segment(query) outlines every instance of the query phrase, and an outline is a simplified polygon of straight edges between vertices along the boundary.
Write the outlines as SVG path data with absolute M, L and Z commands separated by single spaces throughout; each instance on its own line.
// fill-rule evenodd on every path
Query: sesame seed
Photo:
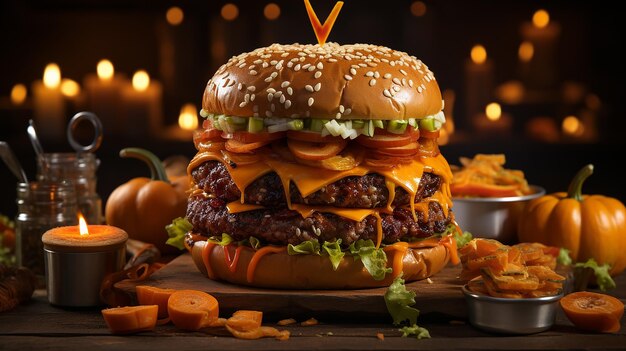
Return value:
M 285 103 L 286 99 L 285 95 L 280 95 L 280 100 L 279 98 L 280 103 Z
M 254 69 L 256 66 L 257 65 L 252 64 L 254 65 L 251 65 L 247 68 L 250 70 Z
M 308 63 L 304 65 L 303 64 L 302 69 L 308 69 L 309 68 L 311 64 L 310 63 Z
M 271 75 L 272 78 L 276 78 L 278 76 L 278 72 L 272 72 Z
M 338 61 L 338 60 L 333 58 L 329 58 L 328 60 L 329 62 L 333 62 L 333 63 Z
M 370 87 L 371 86 L 374 86 L 376 83 L 376 79 L 372 78 L 369 82 Z
M 315 66 L 309 66 L 308 69 L 309 72 L 313 71 L 314 69 L 315 71 Z
M 401 90 L 400 86 L 396 85 L 395 86 L 394 84 L 393 89 L 395 92 L 399 92 Z
M 251 94 L 250 99 L 250 101 L 254 101 L 255 99 L 256 94 Z
M 367 64 L 363 63 L 362 63 L 357 64 L 361 67 L 365 68 L 366 66 L 367 68 Z
M 344 114 L 346 115 L 350 115 L 351 113 L 351 108 L 346 108 Z
M 389 98 L 391 98 L 391 94 L 388 89 L 386 89 L 383 91 L 383 95 Z
M 274 93 L 275 98 L 276 97 L 279 97 L 283 95 L 283 92 L 282 91 L 278 91 Z
M 344 74 L 344 78 L 349 81 L 352 80 L 352 76 L 346 74 L 345 76 Z
M 239 83 L 238 85 L 238 89 L 240 92 L 243 88 L 243 87 L 242 83 Z
M 401 83 L 401 81 L 397 78 L 393 77 L 395 78 L 392 79 L 393 83 L 400 85 Z
M 281 70 L 283 68 L 283 64 L 282 61 L 278 63 L 275 67 L 277 70 Z
M 267 96 L 268 102 L 271 102 L 273 99 L 274 95 L 273 93 L 269 93 Z
M 289 86 L 290 84 L 290 82 L 288 81 L 284 81 L 281 85 L 282 88 L 285 88 Z
M 374 78 L 378 78 L 376 79 L 380 78 L 380 74 L 377 70 L 374 74 Z
M 240 103 L 239 106 L 241 108 L 245 107 L 247 104 L 247 103 L 248 102 L 244 101 Z
M 268 63 L 264 61 L 262 64 L 263 69 L 264 68 L 266 68 L 270 65 Z
M 321 71 L 317 71 L 314 76 L 316 79 L 320 78 L 322 74 L 322 73 Z
M 292 63 L 291 61 L 287 63 L 287 67 L 290 68 L 293 66 L 293 61 Z
M 286 57 L 290 54 L 286 52 L 282 54 L 281 57 Z
M 271 62 L 270 60 L 270 64 L 273 66 L 277 65 L 278 61 L 276 60 L 272 60 Z
M 272 81 L 272 77 L 270 77 L 272 76 L 268 77 L 265 79 L 264 80 L 264 81 L 269 83 L 270 82 Z
M 257 89 L 256 88 L 255 86 L 248 86 L 247 89 L 248 90 L 252 92 L 253 92 Z
M 301 66 L 300 64 L 296 64 L 295 68 L 294 66 L 294 71 L 299 71 L 301 67 Z
M 357 73 L 356 69 L 352 68 L 351 67 L 350 72 L 352 75 L 356 75 Z
M 414 86 L 414 84 L 412 80 L 409 80 L 409 86 L 412 87 Z
M 285 108 L 285 109 L 289 109 L 291 106 L 291 102 L 290 100 L 286 100 L 284 104 Z
M 245 102 L 248 102 L 250 98 L 250 94 L 245 94 L 244 99 Z
M 293 93 L 293 91 L 292 87 L 288 87 L 287 89 L 287 93 L 290 95 L 294 94 Z
M 323 64 L 322 62 L 318 62 L 316 67 L 318 68 L 316 69 L 322 70 L 323 68 Z
M 257 71 L 253 70 L 251 70 L 250 69 L 249 74 L 255 76 L 253 75 L 257 75 Z
M 422 89 L 423 90 L 421 86 L 417 86 L 419 87 L 417 89 L 419 93 L 422 93 Z
M 365 75 L 368 77 L 373 77 L 374 75 L 375 74 L 371 71 L 368 71 Z
M 314 102 L 314 98 L 312 97 L 311 96 L 308 100 L 308 105 L 309 107 L 312 106 Z
M 269 93 L 276 93 L 276 90 L 273 88 L 268 88 L 266 91 Z
M 320 90 L 321 88 L 321 83 L 317 83 L 314 87 L 314 89 L 316 92 Z
M 337 119 L 340 119 L 341 117 L 341 113 L 337 113 L 336 116 Z
M 312 86 L 311 85 L 307 85 L 306 84 L 305 89 L 310 92 L 314 92 L 314 90 Z
M 224 81 L 224 85 L 223 83 L 222 87 L 226 87 L 229 83 L 230 80 L 229 79 L 225 79 Z
M 382 76 L 386 79 L 388 79 L 392 77 L 393 76 L 389 73 L 387 73 Z
M 402 78 L 402 82 L 401 80 L 403 86 L 405 86 L 407 82 L 406 79 L 407 78 Z
M 407 76 L 407 72 L 405 70 L 401 69 L 400 68 L 400 72 L 404 75 Z
M 260 59 L 255 60 L 253 63 L 256 64 L 261 64 L 263 61 Z
M 342 105 L 340 105 L 339 108 L 340 113 L 344 113 L 345 109 L 346 108 Z

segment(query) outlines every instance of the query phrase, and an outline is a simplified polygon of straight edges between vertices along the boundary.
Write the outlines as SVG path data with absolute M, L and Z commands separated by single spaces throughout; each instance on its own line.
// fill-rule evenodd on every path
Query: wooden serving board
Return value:
M 175 259 L 155 273 L 147 280 L 136 282 L 127 280 L 116 283 L 115 287 L 135 299 L 135 285 L 148 285 L 163 288 L 200 290 L 212 294 L 219 302 L 221 315 L 231 313 L 236 310 L 243 309 L 261 310 L 267 315 L 278 318 L 285 317 L 313 317 L 317 318 L 330 317 L 334 320 L 344 318 L 353 320 L 357 318 L 389 318 L 383 297 L 387 288 L 380 288 L 353 290 L 292 290 L 264 289 L 235 285 L 229 283 L 210 280 L 198 271 L 189 253 L 185 253 Z M 467 315 L 465 301 L 460 288 L 461 282 L 457 277 L 460 272 L 460 266 L 454 267 L 449 266 L 431 278 L 432 284 L 424 280 L 407 284 L 407 288 L 417 293 L 415 307 L 421 311 L 420 319 L 427 318 L 465 319 Z

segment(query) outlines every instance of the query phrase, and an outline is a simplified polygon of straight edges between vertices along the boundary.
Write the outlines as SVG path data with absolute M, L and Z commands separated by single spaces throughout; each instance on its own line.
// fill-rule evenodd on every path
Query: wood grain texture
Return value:
M 183 254 L 158 271 L 149 279 L 141 282 L 125 281 L 119 282 L 115 286 L 135 299 L 135 285 L 148 285 L 163 288 L 200 290 L 214 295 L 220 303 L 220 309 L 229 312 L 238 309 L 252 309 L 261 310 L 269 316 L 276 317 L 303 317 L 308 315 L 319 317 L 332 317 L 336 319 L 353 318 L 357 315 L 361 318 L 389 318 L 383 297 L 388 288 L 381 288 L 354 290 L 287 290 L 261 289 L 235 285 L 228 283 L 210 280 L 202 275 L 193 263 L 190 254 Z M 465 302 L 460 289 L 461 281 L 456 278 L 460 272 L 460 266 L 455 267 L 449 266 L 431 278 L 432 285 L 425 280 L 407 284 L 407 288 L 416 292 L 416 306 L 424 316 L 434 313 L 452 318 L 463 318 L 466 314 Z

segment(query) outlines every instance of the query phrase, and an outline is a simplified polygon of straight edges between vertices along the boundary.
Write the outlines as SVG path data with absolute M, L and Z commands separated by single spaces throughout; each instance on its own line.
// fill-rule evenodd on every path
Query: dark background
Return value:
M 457 98 L 454 107 L 456 130 L 449 143 L 441 148 L 450 163 L 457 163 L 458 157 L 484 153 L 506 153 L 507 167 L 524 170 L 530 183 L 544 186 L 549 192 L 565 190 L 573 174 L 586 163 L 595 163 L 596 173 L 585 185 L 585 193 L 600 193 L 626 201 L 626 192 L 619 169 L 623 168 L 624 135 L 624 62 L 618 53 L 624 50 L 623 17 L 608 1 L 507 1 L 485 0 L 477 1 L 425 0 L 426 12 L 421 18 L 410 14 L 411 0 L 378 1 L 346 0 L 329 40 L 341 43 L 363 42 L 388 46 L 418 56 L 434 71 L 441 88 L 453 90 Z M 86 75 L 94 72 L 97 61 L 106 57 L 114 63 L 116 72 L 130 76 L 137 69 L 146 69 L 153 79 L 163 82 L 165 124 L 175 125 L 181 105 L 190 101 L 199 106 L 204 86 L 215 70 L 231 56 L 273 43 L 313 43 L 315 39 L 301 0 L 240 1 L 157 1 L 104 0 L 90 1 L 21 1 L 5 0 L 0 3 L 0 96 L 4 99 L 0 109 L 0 139 L 11 144 L 31 179 L 35 177 L 35 158 L 26 134 L 26 126 L 32 110 L 8 107 L 8 96 L 15 83 L 29 84 L 40 77 L 48 62 L 58 62 L 64 76 L 81 83 Z M 509 111 L 515 121 L 511 135 L 488 135 L 474 129 L 464 109 L 465 83 L 464 66 L 472 46 L 477 43 L 484 44 L 495 66 L 495 81 L 499 84 L 518 77 L 517 49 L 521 41 L 520 28 L 538 8 L 545 8 L 561 27 L 555 70 L 559 79 L 550 93 L 561 94 L 563 86 L 573 82 L 600 99 L 602 107 L 596 112 L 597 134 L 583 140 L 563 137 L 549 142 L 525 134 L 524 123 L 536 115 L 550 116 L 559 127 L 561 119 L 578 110 L 557 102 L 520 106 Z M 103 146 L 96 152 L 100 160 L 98 191 L 104 201 L 114 188 L 133 177 L 148 174 L 147 169 L 137 161 L 119 159 L 117 154 L 122 147 L 138 146 L 150 149 L 162 159 L 175 155 L 192 157 L 195 151 L 191 141 L 174 141 L 157 138 L 131 139 L 109 134 L 105 129 Z M 3 165 L 0 169 L 0 213 L 15 216 L 15 178 Z M 176 27 L 166 23 L 165 13 L 172 5 L 184 9 L 184 21 Z M 173 45 L 174 74 L 166 74 L 163 62 L 165 38 Z M 233 22 L 221 19 L 220 10 L 228 2 L 235 4 L 240 11 Z M 48 140 L 43 144 L 47 152 L 71 151 L 65 140 Z M 312 0 L 322 22 L 336 1 Z M 262 15 L 268 2 L 279 4 L 281 16 L 272 22 Z

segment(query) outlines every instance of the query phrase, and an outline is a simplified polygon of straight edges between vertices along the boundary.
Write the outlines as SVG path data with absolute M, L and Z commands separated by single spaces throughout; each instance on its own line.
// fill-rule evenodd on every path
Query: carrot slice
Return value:
M 198 330 L 205 327 L 211 326 L 214 322 L 218 320 L 219 310 L 218 302 L 213 296 L 201 291 L 193 290 L 180 290 L 173 293 L 168 300 L 168 310 L 169 316 L 176 327 L 186 330 Z
M 136 292 L 139 305 L 158 305 L 158 318 L 161 319 L 168 317 L 168 301 L 170 297 L 176 290 L 172 289 L 164 289 L 156 287 L 143 285 L 136 286 Z
M 569 320 L 579 329 L 590 331 L 614 333 L 620 331 L 620 320 L 624 313 L 624 304 L 616 298 L 609 295 L 583 291 L 569 294 L 560 300 L 560 304 Z
M 245 310 L 239 310 L 234 313 L 233 316 L 226 321 L 226 325 L 235 330 L 244 332 L 253 330 L 261 327 L 262 321 L 262 317 L 263 313 L 259 311 Z
M 127 334 L 152 330 L 155 328 L 157 320 L 158 309 L 158 305 L 148 305 L 146 306 L 132 306 L 104 309 L 101 312 L 106 323 L 111 332 L 115 334 Z

